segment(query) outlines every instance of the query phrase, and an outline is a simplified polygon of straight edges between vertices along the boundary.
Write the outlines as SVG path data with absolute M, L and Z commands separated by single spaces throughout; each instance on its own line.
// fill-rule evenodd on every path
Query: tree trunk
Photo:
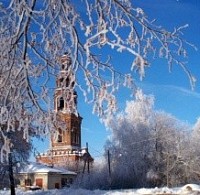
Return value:
M 9 153 L 9 157 L 8 155 L 9 159 L 8 158 L 9 162 L 9 173 L 10 185 L 11 195 L 15 195 L 15 186 L 13 172 L 13 168 L 12 157 L 12 153 Z

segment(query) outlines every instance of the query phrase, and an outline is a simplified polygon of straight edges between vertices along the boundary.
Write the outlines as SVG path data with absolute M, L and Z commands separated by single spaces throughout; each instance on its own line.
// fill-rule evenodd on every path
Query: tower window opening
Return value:
M 64 108 L 64 101 L 63 97 L 60 97 L 58 103 L 58 110 L 63 110 Z
M 60 79 L 59 80 L 59 87 L 62 87 L 63 85 L 63 80 L 65 79 L 62 78 Z
M 79 134 L 77 134 L 77 144 L 79 144 Z
M 66 87 L 69 87 L 69 82 L 70 82 L 69 78 L 66 78 Z
M 60 78 L 58 83 L 58 87 L 69 87 L 70 82 L 69 78 Z
M 74 139 L 74 143 L 76 144 L 77 143 L 77 139 L 75 138 L 77 138 L 77 134 L 75 132 Z
M 75 135 L 76 134 L 72 133 L 72 142 L 74 145 L 75 141 Z
M 60 128 L 58 131 L 57 143 L 58 141 L 59 143 L 63 141 L 62 130 Z
M 62 142 L 62 135 L 59 134 L 58 137 L 57 142 L 60 142 L 58 143 Z
M 62 64 L 62 70 L 65 70 L 65 66 L 66 65 Z

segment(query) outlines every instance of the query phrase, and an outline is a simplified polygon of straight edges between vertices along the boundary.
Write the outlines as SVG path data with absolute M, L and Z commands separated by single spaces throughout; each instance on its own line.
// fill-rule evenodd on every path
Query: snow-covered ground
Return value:
M 44 191 L 40 190 L 36 191 L 27 191 L 25 192 L 19 189 L 16 189 L 16 194 L 19 195 L 66 195 L 152 195 L 156 194 L 158 195 L 162 195 L 166 194 L 167 195 L 171 194 L 186 195 L 200 195 L 200 185 L 192 184 L 187 184 L 187 185 L 177 188 L 154 188 L 150 189 L 144 188 L 139 189 L 119 190 L 109 190 L 111 191 L 95 190 L 93 191 L 81 189 L 73 189 L 67 188 L 69 189 L 52 190 L 48 190 Z M 10 191 L 9 190 L 5 191 L 7 190 L 3 191 L 0 191 L 0 195 L 10 195 Z

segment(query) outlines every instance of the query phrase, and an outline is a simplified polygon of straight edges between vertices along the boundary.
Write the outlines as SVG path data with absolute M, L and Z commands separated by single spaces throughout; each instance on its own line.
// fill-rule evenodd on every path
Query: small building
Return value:
M 52 168 L 39 163 L 30 163 L 26 165 L 25 165 L 23 169 L 17 174 L 17 177 L 20 183 L 20 187 L 27 189 L 36 188 L 47 189 L 51 189 L 67 187 L 71 184 L 72 184 L 77 174 L 74 172 L 57 168 Z

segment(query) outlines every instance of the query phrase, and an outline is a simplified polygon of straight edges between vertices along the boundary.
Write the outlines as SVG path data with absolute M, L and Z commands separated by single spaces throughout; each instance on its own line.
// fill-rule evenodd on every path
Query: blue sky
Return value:
M 165 62 L 159 59 L 153 62 L 152 67 L 148 69 L 146 76 L 142 85 L 145 92 L 154 94 L 156 100 L 155 104 L 157 109 L 161 109 L 171 113 L 181 120 L 187 121 L 192 124 L 193 124 L 200 115 L 200 106 L 199 102 L 200 98 L 199 96 L 200 88 L 200 27 L 200 16 L 199 18 L 200 10 L 200 1 L 196 0 L 171 0 L 161 1 L 158 0 L 154 1 L 148 1 L 149 3 L 146 10 L 151 16 L 153 13 L 157 14 L 158 22 L 162 22 L 162 25 L 166 28 L 171 29 L 175 26 L 181 26 L 179 25 L 189 24 L 189 27 L 185 31 L 184 37 L 190 42 L 195 44 L 199 48 L 197 52 L 191 48 L 188 48 L 189 57 L 188 58 L 188 67 L 197 79 L 196 86 L 193 92 L 191 89 L 190 84 L 186 74 L 182 71 L 180 67 L 174 66 L 172 73 L 165 74 L 168 72 Z
M 144 93 L 154 95 L 155 99 L 155 109 L 161 110 L 170 113 L 178 118 L 191 124 L 194 124 L 198 117 L 200 117 L 200 50 L 196 51 L 192 48 L 188 48 L 189 55 L 188 60 L 188 67 L 197 79 L 195 90 L 192 91 L 189 80 L 181 68 L 175 65 L 172 70 L 172 73 L 169 73 L 167 63 L 166 61 L 160 59 L 156 59 L 152 62 L 151 67 L 146 70 L 146 76 L 143 81 L 135 80 L 138 86 L 143 89 Z M 200 49 L 200 0 L 135 0 L 133 1 L 136 6 L 141 6 L 148 16 L 153 19 L 156 18 L 158 23 L 168 30 L 173 30 L 173 26 L 180 26 L 185 24 L 189 24 L 188 28 L 184 30 L 184 38 L 193 43 Z M 87 105 L 79 93 L 78 106 L 79 114 L 83 117 L 82 128 L 82 146 L 84 146 L 87 141 L 89 144 L 89 149 L 94 158 L 102 157 L 103 153 L 103 146 L 109 133 L 105 128 L 96 115 L 92 114 L 92 105 Z M 119 100 L 119 109 L 124 109 L 126 100 L 132 100 L 126 90 L 122 90 Z M 48 142 L 46 141 L 42 143 L 37 142 L 36 147 L 40 152 L 45 151 L 48 147 Z M 116 55 L 116 61 L 119 63 L 123 63 L 124 59 L 119 59 Z

